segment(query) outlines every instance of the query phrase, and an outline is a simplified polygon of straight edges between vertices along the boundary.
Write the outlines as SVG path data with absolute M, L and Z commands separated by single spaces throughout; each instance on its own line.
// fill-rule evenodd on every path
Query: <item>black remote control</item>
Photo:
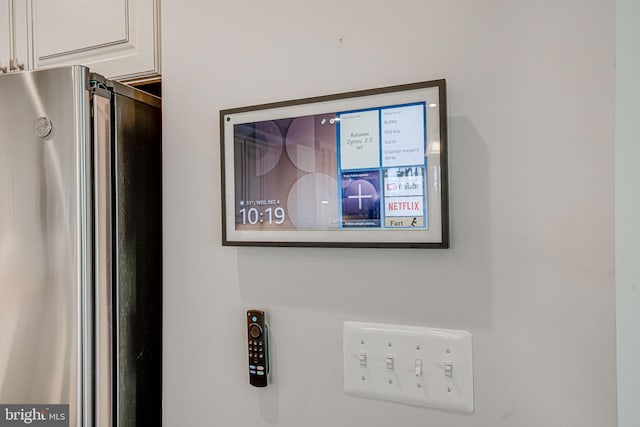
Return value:
M 264 311 L 254 310 L 247 310 L 247 333 L 248 349 L 249 371 L 250 384 L 257 387 L 265 387 L 268 385 L 269 363 L 268 332 L 265 315 Z

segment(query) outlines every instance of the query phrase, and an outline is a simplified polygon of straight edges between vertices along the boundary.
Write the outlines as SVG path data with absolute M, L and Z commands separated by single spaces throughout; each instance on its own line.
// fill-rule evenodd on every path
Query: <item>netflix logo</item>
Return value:
M 411 211 L 417 213 L 421 211 L 421 207 L 419 201 L 396 201 L 392 202 L 388 202 L 387 211 L 391 213 L 399 211 Z
M 423 197 L 389 197 L 384 200 L 385 212 L 385 216 L 394 217 L 423 217 L 425 208 Z

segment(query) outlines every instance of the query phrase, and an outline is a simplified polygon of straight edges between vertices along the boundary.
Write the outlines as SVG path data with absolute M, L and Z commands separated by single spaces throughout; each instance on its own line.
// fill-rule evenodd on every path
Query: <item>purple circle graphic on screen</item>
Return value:
M 273 169 L 278 163 L 282 154 L 283 148 L 283 139 L 280 131 L 276 124 L 272 121 L 258 122 L 255 127 L 256 137 L 256 141 L 262 139 L 261 143 L 257 143 L 253 149 L 259 153 L 256 160 L 256 175 L 260 176 L 264 175 Z
M 343 214 L 356 216 L 365 214 L 375 207 L 378 202 L 379 197 L 376 189 L 373 184 L 366 180 L 361 179 L 350 182 L 343 193 Z
M 337 190 L 337 181 L 332 177 L 328 175 L 320 173 L 314 173 L 310 174 L 306 174 L 299 178 L 290 189 L 287 200 L 288 217 L 294 226 L 299 229 L 332 229 L 337 228 L 338 215 Z
M 285 143 L 288 156 L 294 165 L 300 170 L 308 172 L 316 172 L 315 129 L 314 116 L 307 116 L 305 117 L 299 117 L 294 120 L 288 130 Z

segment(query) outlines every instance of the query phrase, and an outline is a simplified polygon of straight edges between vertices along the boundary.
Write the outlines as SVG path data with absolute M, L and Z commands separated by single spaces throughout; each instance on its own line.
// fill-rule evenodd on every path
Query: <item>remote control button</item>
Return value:
M 264 371 L 257 371 L 257 375 L 262 376 L 264 376 L 265 372 L 264 374 Z
M 250 365 L 249 368 L 253 370 L 257 369 L 256 368 L 256 365 Z M 259 367 L 258 369 L 260 369 Z
M 262 359 L 263 358 L 263 354 L 259 354 L 259 358 Z
M 256 371 L 254 370 L 250 370 L 250 373 L 255 375 L 256 373 Z
M 256 339 L 260 337 L 262 334 L 262 328 L 257 324 L 254 323 L 249 326 L 249 334 L 252 338 Z
M 257 370 L 259 371 L 263 371 L 264 369 L 264 367 L 262 366 L 257 366 Z

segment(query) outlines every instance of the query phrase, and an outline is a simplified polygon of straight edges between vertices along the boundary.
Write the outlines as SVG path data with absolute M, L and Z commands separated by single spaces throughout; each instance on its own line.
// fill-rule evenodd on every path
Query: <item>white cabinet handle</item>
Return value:
M 11 72 L 16 71 L 23 71 L 24 69 L 24 64 L 20 64 L 17 58 L 12 58 L 10 61 L 9 69 Z

